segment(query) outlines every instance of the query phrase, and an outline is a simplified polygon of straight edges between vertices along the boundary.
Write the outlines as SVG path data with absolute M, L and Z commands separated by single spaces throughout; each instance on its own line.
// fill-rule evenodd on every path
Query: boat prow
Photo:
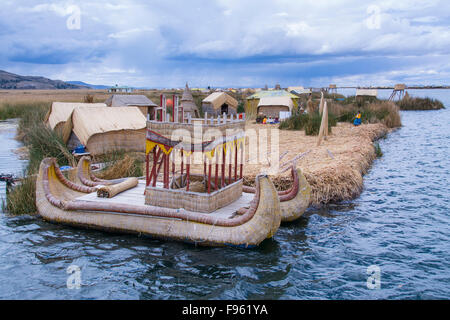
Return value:
M 293 166 L 291 170 L 292 178 L 293 180 L 291 188 L 285 191 L 278 191 L 277 193 L 280 201 L 281 217 L 281 222 L 288 222 L 293 221 L 299 218 L 305 212 L 308 207 L 310 202 L 311 188 L 308 182 L 300 169 Z M 243 191 L 249 193 L 255 193 L 256 191 L 255 187 L 244 186 Z
M 240 208 L 236 208 L 237 202 L 210 214 L 189 211 L 182 209 L 172 209 L 142 204 L 132 204 L 140 201 L 129 202 L 132 196 L 144 203 L 142 190 L 137 190 L 140 186 L 130 189 L 111 199 L 96 198 L 97 186 L 90 186 L 82 185 L 68 181 L 60 171 L 55 159 L 46 157 L 41 163 L 36 185 L 36 204 L 39 213 L 45 220 L 72 225 L 110 231 L 142 234 L 157 238 L 189 242 L 201 245 L 220 246 L 228 245 L 242 247 L 253 247 L 259 245 L 264 239 L 272 237 L 279 228 L 281 219 L 279 199 L 275 187 L 267 176 L 261 175 L 256 178 L 256 186 L 253 200 Z
M 91 168 L 91 162 L 89 157 L 83 155 L 79 161 L 76 169 L 75 180 L 76 183 L 88 186 L 93 187 L 100 185 L 111 185 L 120 183 L 126 180 L 126 178 L 117 179 L 111 180 L 106 180 L 98 178 L 92 173 Z

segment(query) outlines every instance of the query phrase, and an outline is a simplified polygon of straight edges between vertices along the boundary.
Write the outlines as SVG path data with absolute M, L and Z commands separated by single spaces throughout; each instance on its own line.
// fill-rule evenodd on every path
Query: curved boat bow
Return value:
M 299 168 L 292 166 L 291 173 L 293 181 L 291 188 L 287 190 L 277 192 L 280 201 L 281 217 L 281 222 L 286 222 L 293 221 L 299 218 L 305 211 L 308 207 L 310 202 L 311 187 L 303 174 Z M 247 186 L 243 186 L 243 192 L 250 193 L 255 193 L 256 189 L 253 187 Z

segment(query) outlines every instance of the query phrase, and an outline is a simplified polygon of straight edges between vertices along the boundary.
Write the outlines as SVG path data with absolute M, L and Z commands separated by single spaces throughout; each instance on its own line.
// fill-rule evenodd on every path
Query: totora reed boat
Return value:
M 92 174 L 88 157 L 80 159 L 77 169 L 71 172 L 71 180 L 66 178 L 53 158 L 46 158 L 41 162 L 36 188 L 36 203 L 39 214 L 46 220 L 77 226 L 106 230 L 141 234 L 156 238 L 183 241 L 201 245 L 220 246 L 255 247 L 264 240 L 273 236 L 280 226 L 281 216 L 279 196 L 271 180 L 263 174 L 256 177 L 254 193 L 243 193 L 243 153 L 245 120 L 225 117 L 214 119 L 196 119 L 186 118 L 176 99 L 171 122 L 165 108 L 165 99 L 161 99 L 163 103 L 147 121 L 146 146 L 146 179 L 129 178 L 110 180 L 99 179 Z M 201 160 L 202 173 L 194 170 L 197 159 Z
M 253 199 L 244 195 L 237 201 L 210 214 L 185 210 L 159 207 L 144 204 L 144 183 L 140 183 L 136 186 L 110 199 L 96 197 L 98 186 L 90 187 L 74 183 L 66 179 L 53 158 L 45 158 L 41 164 L 36 185 L 36 202 L 39 214 L 46 220 L 59 223 L 102 230 L 141 234 L 156 238 L 183 241 L 201 245 L 222 246 L 255 247 L 264 240 L 273 236 L 279 227 L 281 218 L 278 198 L 273 184 L 267 176 L 261 175 L 256 178 L 256 192 Z

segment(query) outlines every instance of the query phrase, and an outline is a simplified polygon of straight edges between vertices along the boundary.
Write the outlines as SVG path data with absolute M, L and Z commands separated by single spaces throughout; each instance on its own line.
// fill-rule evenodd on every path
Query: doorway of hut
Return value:
M 222 105 L 221 108 L 221 114 L 226 113 L 224 114 L 228 114 L 228 103 L 227 105 L 226 103 Z

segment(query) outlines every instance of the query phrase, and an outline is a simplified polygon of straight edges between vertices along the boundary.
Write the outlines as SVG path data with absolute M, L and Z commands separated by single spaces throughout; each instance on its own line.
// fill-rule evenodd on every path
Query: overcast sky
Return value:
M 375 1 L 347 0 L 340 1 L 262 0 L 195 0 L 183 1 L 160 0 L 56 1 L 0 0 L 0 69 L 23 75 L 40 75 L 54 79 L 83 81 L 95 84 L 113 84 L 150 87 L 181 87 L 187 80 L 192 87 L 219 86 L 260 87 L 279 83 L 284 87 L 296 85 L 313 86 L 326 86 L 331 83 L 342 85 L 390 85 L 400 82 L 411 84 L 450 84 L 450 0 L 407 1 L 397 0 Z

